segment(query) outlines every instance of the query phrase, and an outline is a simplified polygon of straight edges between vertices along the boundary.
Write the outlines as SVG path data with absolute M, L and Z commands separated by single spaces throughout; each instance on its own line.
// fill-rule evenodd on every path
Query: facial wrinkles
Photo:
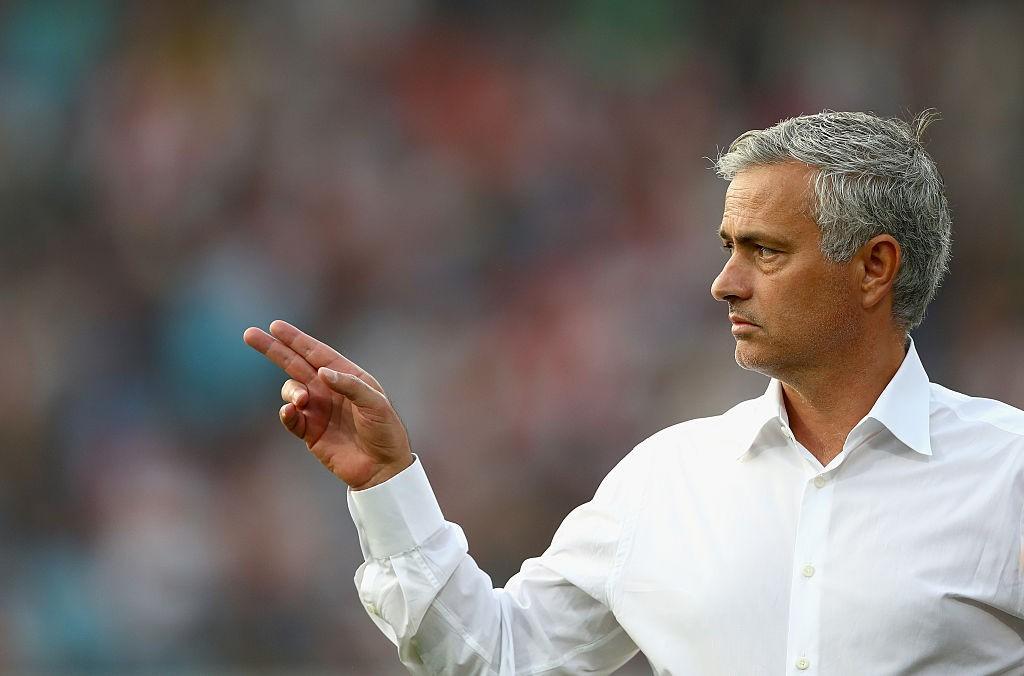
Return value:
M 775 199 L 770 191 L 765 189 L 745 189 L 741 187 L 727 198 L 719 233 L 726 240 L 737 246 L 741 244 L 760 244 L 790 255 L 802 248 L 800 240 L 808 235 L 818 235 L 818 229 L 814 221 L 806 222 L 806 218 L 795 210 L 782 198 Z
M 743 357 L 742 366 L 772 376 L 784 376 L 790 381 L 799 381 L 802 373 L 807 373 L 827 363 L 837 347 L 849 341 L 855 332 L 855 317 L 845 301 L 845 291 L 838 270 L 821 269 L 812 277 L 805 277 L 802 284 L 787 289 L 785 304 L 787 312 L 773 317 L 770 326 L 763 328 L 767 337 L 780 342 L 772 353 L 763 353 L 757 350 L 737 352 L 737 358 Z M 738 312 L 743 316 L 745 308 L 741 307 Z
M 828 363 L 833 353 L 855 332 L 857 320 L 842 269 L 824 259 L 820 252 L 820 231 L 810 214 L 805 200 L 811 189 L 810 182 L 801 190 L 794 181 L 801 177 L 789 167 L 755 168 L 748 174 L 737 175 L 727 192 L 721 227 L 722 235 L 737 249 L 730 255 L 744 258 L 735 260 L 733 274 L 747 275 L 750 295 L 726 297 L 731 314 L 761 327 L 761 331 L 749 340 L 737 342 L 737 360 L 742 366 L 770 375 L 798 377 Z M 755 256 L 758 239 L 740 246 L 742 237 L 753 233 L 786 242 L 777 264 L 764 262 Z
M 757 228 L 764 229 L 771 227 L 770 220 L 760 215 L 759 210 L 747 208 L 745 201 L 737 198 L 730 207 L 725 208 L 721 229 L 721 234 L 734 238 L 741 236 L 745 231 Z
M 794 371 L 819 362 L 840 342 L 850 336 L 851 316 L 845 300 L 845 291 L 840 270 L 817 257 L 812 249 L 805 249 L 802 253 L 789 256 L 785 268 L 773 275 L 755 274 L 758 280 L 750 299 L 732 299 L 729 304 L 730 312 L 761 326 L 765 338 L 776 344 L 777 349 L 765 354 L 760 350 L 743 350 L 748 366 L 762 371 L 766 369 Z
M 799 216 L 787 203 L 786 196 L 772 186 L 763 184 L 748 185 L 743 182 L 734 180 L 727 191 L 723 214 L 723 221 L 734 221 L 737 225 L 746 224 L 765 224 L 775 222 L 785 222 Z
M 738 239 L 751 229 L 755 229 L 774 234 L 778 227 L 775 223 L 782 222 L 783 217 L 769 190 L 745 187 L 741 185 L 729 191 L 723 213 L 722 234 L 731 239 Z M 758 301 L 756 297 L 740 303 L 728 301 L 729 312 L 751 323 L 761 326 L 764 320 L 752 306 Z

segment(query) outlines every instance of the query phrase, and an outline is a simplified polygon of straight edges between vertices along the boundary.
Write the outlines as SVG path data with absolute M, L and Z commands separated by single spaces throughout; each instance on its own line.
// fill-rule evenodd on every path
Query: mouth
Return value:
M 750 321 L 738 315 L 734 314 L 730 314 L 729 317 L 731 323 L 735 326 L 758 326 Z
M 736 337 L 753 332 L 760 328 L 759 326 L 735 314 L 730 314 L 729 318 L 732 325 L 731 332 Z

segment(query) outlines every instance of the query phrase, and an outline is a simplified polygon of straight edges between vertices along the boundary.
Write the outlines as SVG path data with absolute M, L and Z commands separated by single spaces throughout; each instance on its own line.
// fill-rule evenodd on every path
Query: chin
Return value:
M 739 340 L 736 345 L 735 354 L 735 361 L 741 368 L 759 373 L 768 377 L 777 377 L 777 368 L 779 360 L 774 358 L 763 348 L 755 346 L 744 340 Z

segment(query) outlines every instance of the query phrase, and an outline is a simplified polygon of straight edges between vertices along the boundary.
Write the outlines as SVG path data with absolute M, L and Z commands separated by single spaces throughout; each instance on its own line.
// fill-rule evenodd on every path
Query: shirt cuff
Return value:
M 353 518 L 372 558 L 385 558 L 410 551 L 420 546 L 445 525 L 443 515 L 418 457 L 414 456 L 413 464 L 390 479 L 373 487 L 357 491 L 349 489 L 348 496 Z

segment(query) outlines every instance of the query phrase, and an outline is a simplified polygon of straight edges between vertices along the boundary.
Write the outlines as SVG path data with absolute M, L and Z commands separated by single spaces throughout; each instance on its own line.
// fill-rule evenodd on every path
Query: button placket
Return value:
M 787 664 L 802 672 L 808 670 L 819 657 L 821 624 L 820 620 L 821 604 L 820 564 L 826 557 L 828 531 L 831 513 L 834 484 L 820 474 L 805 480 L 794 546 L 789 611 L 789 620 L 787 644 Z

